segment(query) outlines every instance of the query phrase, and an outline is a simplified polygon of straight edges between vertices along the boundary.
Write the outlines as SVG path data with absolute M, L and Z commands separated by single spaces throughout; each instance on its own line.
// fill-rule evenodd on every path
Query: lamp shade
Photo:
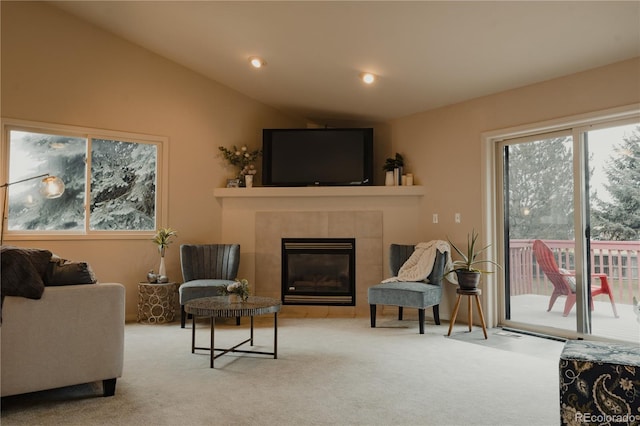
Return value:
M 50 199 L 57 198 L 61 196 L 64 192 L 65 188 L 64 182 L 59 178 L 55 176 L 46 176 L 42 181 L 40 185 L 40 192 L 45 198 Z

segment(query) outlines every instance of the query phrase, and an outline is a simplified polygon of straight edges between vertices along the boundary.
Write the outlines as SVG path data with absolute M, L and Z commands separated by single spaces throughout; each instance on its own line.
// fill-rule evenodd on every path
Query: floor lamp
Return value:
M 40 192 L 45 198 L 49 199 L 58 198 L 64 193 L 65 187 L 64 182 L 59 178 L 55 176 L 52 176 L 48 173 L 43 174 L 27 178 L 13 182 L 10 182 L 0 185 L 4 190 L 2 209 L 2 222 L 0 230 L 0 246 L 3 242 L 5 221 L 7 214 L 7 200 L 8 186 L 40 178 L 43 178 L 40 187 Z

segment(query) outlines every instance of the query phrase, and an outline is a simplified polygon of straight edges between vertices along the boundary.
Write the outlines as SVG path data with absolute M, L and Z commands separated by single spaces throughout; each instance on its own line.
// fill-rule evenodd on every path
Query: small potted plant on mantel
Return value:
M 400 184 L 400 179 L 404 165 L 404 160 L 401 154 L 396 153 L 394 157 L 387 158 L 382 168 L 386 171 L 385 182 L 385 186 L 392 186 Z
M 492 264 L 499 268 L 503 268 L 499 264 L 491 260 L 483 259 L 478 259 L 478 256 L 487 249 L 491 245 L 488 245 L 476 251 L 476 245 L 479 234 L 473 230 L 471 234 L 467 236 L 467 248 L 466 253 L 461 251 L 457 246 L 448 239 L 449 243 L 461 258 L 452 262 L 451 268 L 444 275 L 455 272 L 457 277 L 458 283 L 461 289 L 468 290 L 473 290 L 477 288 L 480 279 L 481 273 L 491 273 L 491 271 L 481 270 L 475 266 L 485 263 Z

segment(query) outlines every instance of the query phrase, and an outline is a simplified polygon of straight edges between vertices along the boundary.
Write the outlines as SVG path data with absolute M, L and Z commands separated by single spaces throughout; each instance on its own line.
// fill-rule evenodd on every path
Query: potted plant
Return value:
M 170 228 L 160 228 L 152 240 L 158 247 L 160 255 L 160 263 L 159 272 L 157 276 L 158 282 L 164 282 L 168 281 L 165 265 L 164 258 L 166 248 L 170 244 L 173 237 L 177 236 L 177 232 Z
M 404 166 L 404 160 L 401 154 L 396 153 L 394 157 L 387 158 L 382 168 L 386 171 L 385 184 L 387 186 L 399 185 L 399 180 L 402 175 L 402 170 Z M 394 175 L 395 172 L 398 175 Z
M 452 262 L 452 267 L 445 274 L 445 276 L 452 272 L 456 273 L 458 284 L 461 289 L 470 290 L 477 288 L 481 274 L 484 273 L 491 273 L 491 271 L 481 270 L 475 266 L 485 263 L 492 264 L 500 268 L 502 266 L 492 260 L 482 259 L 478 259 L 478 256 L 487 249 L 491 245 L 488 245 L 480 249 L 476 249 L 477 240 L 479 235 L 473 230 L 470 236 L 468 235 L 466 252 L 461 251 L 455 244 L 448 239 L 449 243 L 462 259 L 460 259 Z
M 383 168 L 386 171 L 392 171 L 396 168 L 399 168 L 404 166 L 404 160 L 401 154 L 397 153 L 396 152 L 395 157 L 391 157 L 386 159 Z

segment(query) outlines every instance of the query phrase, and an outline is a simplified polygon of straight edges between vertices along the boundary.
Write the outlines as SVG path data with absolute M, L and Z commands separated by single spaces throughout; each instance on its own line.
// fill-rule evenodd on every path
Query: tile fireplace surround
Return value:
M 214 195 L 221 205 L 223 243 L 239 243 L 241 247 L 240 277 L 250 279 L 255 294 L 281 299 L 281 238 L 356 238 L 356 306 L 328 306 L 286 305 L 282 307 L 283 314 L 299 317 L 311 316 L 316 317 L 334 316 L 338 317 L 368 316 L 367 288 L 388 276 L 388 246 L 392 243 L 417 243 L 416 236 L 420 221 L 419 216 L 425 188 L 419 186 L 407 187 L 374 187 L 248 188 L 222 188 L 214 190 Z

